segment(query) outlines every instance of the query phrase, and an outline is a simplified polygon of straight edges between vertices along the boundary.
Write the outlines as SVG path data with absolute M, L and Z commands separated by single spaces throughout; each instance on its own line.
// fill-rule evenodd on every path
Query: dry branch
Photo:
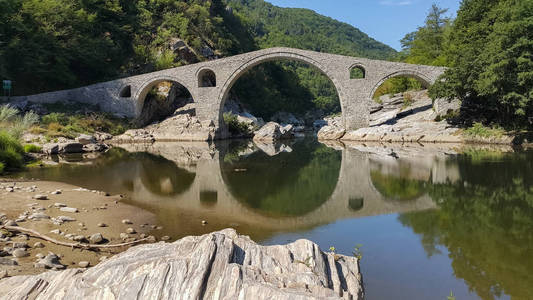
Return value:
M 75 248 L 88 249 L 105 249 L 116 248 L 134 245 L 148 240 L 148 238 L 146 238 L 130 242 L 118 244 L 108 245 L 89 244 L 81 243 L 72 243 L 59 241 L 31 229 L 25 228 L 18 226 L 0 226 L 0 230 L 4 228 L 10 231 L 16 231 L 28 234 L 32 236 L 58 245 Z

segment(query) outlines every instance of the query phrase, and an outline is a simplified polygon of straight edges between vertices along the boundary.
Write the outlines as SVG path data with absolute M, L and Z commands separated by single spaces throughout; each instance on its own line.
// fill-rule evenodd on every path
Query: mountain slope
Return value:
M 265 48 L 277 46 L 283 46 L 330 53 L 379 59 L 388 59 L 395 55 L 396 51 L 392 48 L 371 38 L 360 30 L 350 25 L 319 14 L 311 10 L 296 8 L 280 8 L 262 0 L 228 0 L 228 4 L 236 14 L 247 20 L 250 31 L 260 48 Z

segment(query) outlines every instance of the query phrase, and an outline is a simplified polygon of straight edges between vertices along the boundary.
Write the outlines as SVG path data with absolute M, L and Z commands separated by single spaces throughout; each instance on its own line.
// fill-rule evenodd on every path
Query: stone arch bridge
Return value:
M 65 90 L 15 98 L 36 102 L 76 101 L 100 106 L 102 110 L 134 118 L 140 116 L 146 95 L 155 84 L 164 81 L 176 82 L 188 89 L 195 103 L 196 116 L 202 121 L 213 120 L 215 125 L 222 126 L 222 109 L 229 92 L 236 81 L 247 71 L 255 66 L 268 61 L 289 60 L 304 62 L 317 68 L 332 81 L 337 91 L 340 101 L 344 125 L 346 129 L 350 130 L 368 126 L 371 98 L 375 91 L 386 79 L 397 76 L 410 76 L 416 78 L 429 87 L 444 72 L 444 68 L 351 57 L 290 48 L 270 48 L 229 57 L 110 81 L 70 90 Z M 350 79 L 350 73 L 353 68 L 361 69 L 364 78 Z

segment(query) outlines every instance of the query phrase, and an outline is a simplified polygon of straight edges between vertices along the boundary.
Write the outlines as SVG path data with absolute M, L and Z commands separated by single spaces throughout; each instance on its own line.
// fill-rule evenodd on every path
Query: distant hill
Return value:
M 250 28 L 250 32 L 260 48 L 265 48 L 277 46 L 282 46 L 352 56 L 358 56 L 377 59 L 390 59 L 398 53 L 392 48 L 373 39 L 353 26 L 319 14 L 309 9 L 293 8 L 281 8 L 262 0 L 228 0 L 228 5 L 232 8 L 234 13 L 246 19 L 246 25 Z

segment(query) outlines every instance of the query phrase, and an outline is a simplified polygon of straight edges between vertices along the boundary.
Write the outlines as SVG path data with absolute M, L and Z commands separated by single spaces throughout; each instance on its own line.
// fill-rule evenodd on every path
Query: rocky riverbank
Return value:
M 0 226 L 19 226 L 36 232 L 61 242 L 70 243 L 109 245 L 135 241 L 146 238 L 146 242 L 153 242 L 159 239 L 170 239 L 157 235 L 161 228 L 156 224 L 155 215 L 144 210 L 124 203 L 122 195 L 109 195 L 104 192 L 86 189 L 58 182 L 38 181 L 5 181 L 0 183 Z M 0 277 L 40 273 L 48 269 L 78 268 L 92 266 L 126 249 L 128 247 L 111 248 L 104 251 L 91 251 L 87 249 L 75 249 L 44 240 L 22 231 L 0 229 Z
M 357 258 L 331 253 L 322 252 L 317 245 L 307 240 L 301 240 L 282 246 L 260 246 L 247 237 L 238 235 L 233 229 L 227 229 L 202 236 L 190 236 L 172 243 L 159 243 L 134 247 L 87 270 L 81 269 L 73 269 L 57 272 L 49 272 L 32 276 L 17 276 L 0 280 L 0 293 L 9 299 L 24 299 L 29 297 L 43 299 L 101 299 L 105 298 L 122 299 L 147 298 L 180 299 L 340 299 L 363 299 L 363 286 Z

